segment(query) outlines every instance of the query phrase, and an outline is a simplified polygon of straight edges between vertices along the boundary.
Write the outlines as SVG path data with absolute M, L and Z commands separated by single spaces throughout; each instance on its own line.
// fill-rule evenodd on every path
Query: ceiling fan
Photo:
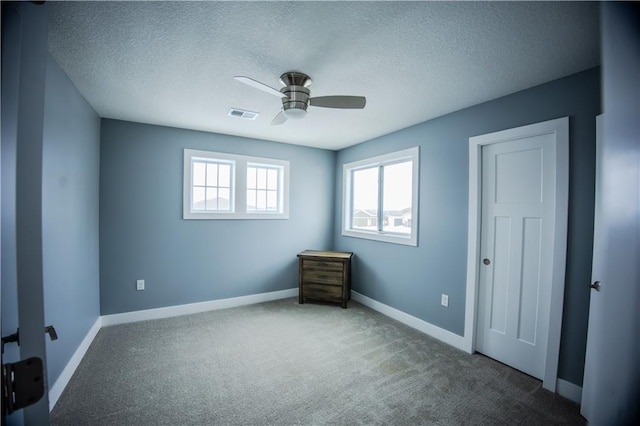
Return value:
M 310 91 L 308 88 L 312 83 L 311 78 L 305 74 L 298 72 L 286 72 L 280 76 L 279 82 L 285 86 L 279 90 L 253 79 L 243 76 L 235 76 L 234 79 L 250 86 L 282 98 L 282 111 L 272 120 L 271 125 L 280 125 L 284 123 L 289 119 L 300 119 L 305 117 L 308 106 L 329 108 L 348 109 L 363 109 L 366 104 L 366 98 L 361 96 L 332 96 L 310 97 Z

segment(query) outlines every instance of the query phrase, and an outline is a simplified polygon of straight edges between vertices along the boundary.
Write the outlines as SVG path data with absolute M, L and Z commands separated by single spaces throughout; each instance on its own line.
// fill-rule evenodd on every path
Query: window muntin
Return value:
M 186 149 L 184 149 L 183 219 L 288 219 L 289 161 Z
M 405 150 L 343 165 L 344 196 L 343 235 L 416 246 L 417 240 L 418 192 L 419 147 Z

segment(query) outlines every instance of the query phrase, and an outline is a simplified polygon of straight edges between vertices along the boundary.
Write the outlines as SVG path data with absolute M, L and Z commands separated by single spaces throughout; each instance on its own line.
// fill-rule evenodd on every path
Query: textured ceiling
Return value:
M 54 2 L 50 4 L 49 51 L 101 117 L 221 133 L 331 149 L 343 148 L 432 118 L 600 65 L 598 3 L 570 2 Z M 278 98 L 235 81 L 233 75 L 246 75 L 279 89 L 278 77 L 285 71 L 301 71 L 312 77 L 311 95 L 366 95 L 368 104 L 364 110 L 341 110 L 310 107 L 306 118 L 279 126 L 269 126 L 282 104 Z M 260 112 L 260 117 L 252 121 L 226 115 L 231 107 Z

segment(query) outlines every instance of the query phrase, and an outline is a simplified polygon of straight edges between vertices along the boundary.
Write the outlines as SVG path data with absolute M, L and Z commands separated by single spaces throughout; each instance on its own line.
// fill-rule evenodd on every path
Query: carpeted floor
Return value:
M 585 424 L 576 404 L 541 388 L 541 382 L 479 354 L 470 355 L 449 346 L 352 301 L 346 311 L 335 305 L 309 304 L 299 305 L 296 298 L 193 315 L 107 327 L 100 331 L 52 412 L 52 425 L 420 425 L 498 425 Z

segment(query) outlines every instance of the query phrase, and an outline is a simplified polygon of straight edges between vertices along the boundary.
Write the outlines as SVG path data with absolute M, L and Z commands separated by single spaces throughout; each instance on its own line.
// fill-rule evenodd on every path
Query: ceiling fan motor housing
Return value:
M 288 117 L 293 118 L 297 114 L 292 111 L 288 114 L 287 111 L 292 110 L 300 110 L 306 112 L 309 103 L 310 91 L 306 88 L 302 86 L 288 86 L 281 89 L 281 92 L 288 97 L 282 99 L 283 109 Z M 300 114 L 300 116 L 304 116 L 304 114 Z
M 293 119 L 303 118 L 306 114 L 307 109 L 309 102 L 310 92 L 307 87 L 311 85 L 312 81 L 306 74 L 295 72 L 288 72 L 281 75 L 280 82 L 285 86 L 280 91 L 287 97 L 282 99 L 284 113 L 288 118 Z

